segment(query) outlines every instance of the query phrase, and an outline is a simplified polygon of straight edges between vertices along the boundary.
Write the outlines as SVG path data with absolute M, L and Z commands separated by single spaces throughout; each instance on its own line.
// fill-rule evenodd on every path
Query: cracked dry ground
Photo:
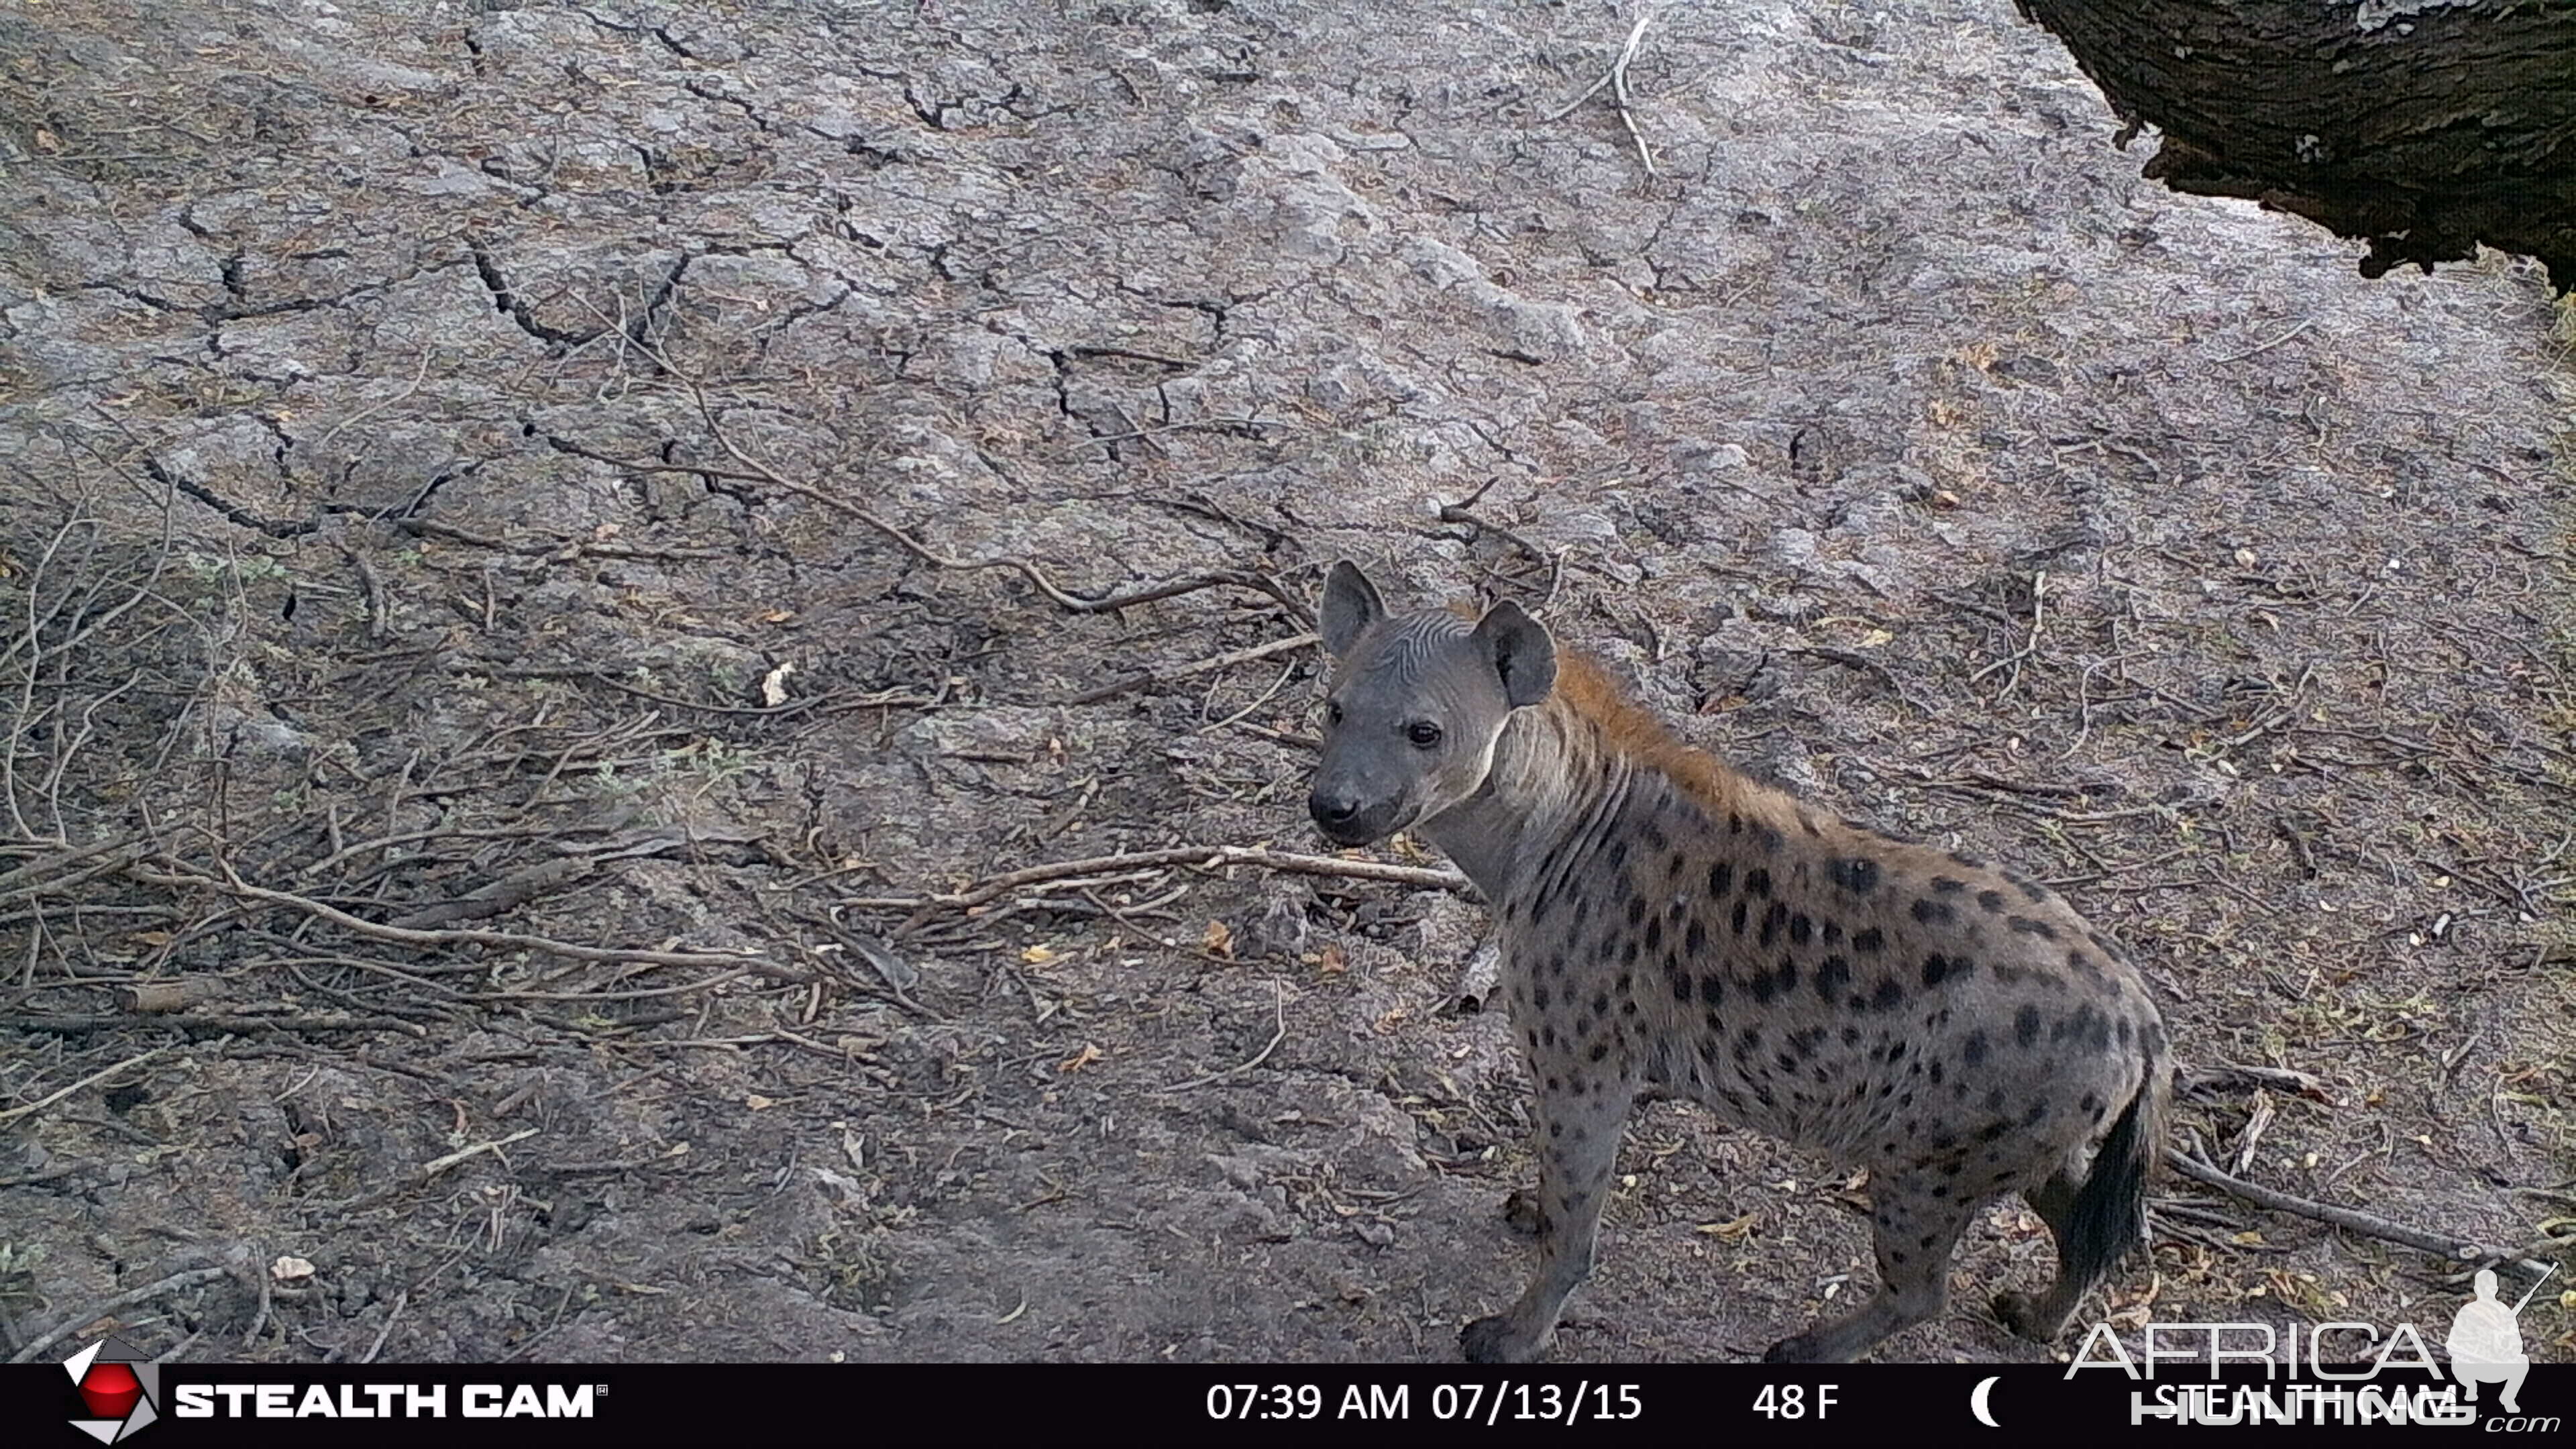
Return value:
M 1302 598 L 1344 553 L 1402 590 L 1543 595 L 1559 633 L 1596 650 L 1699 743 L 1879 827 L 2013 861 L 2058 885 L 2149 963 L 2188 1063 L 2309 1073 L 2308 1091 L 2224 1078 L 2186 1100 L 2182 1123 L 2251 1180 L 2509 1249 L 2567 1220 L 2571 774 L 2562 324 L 2533 272 L 2504 262 L 2362 283 L 2349 248 L 2288 220 L 2145 185 L 2061 51 L 1998 3 L 1904 0 L 1870 12 L 1792 0 L 1664 11 L 1631 70 L 1654 177 L 1606 108 L 1540 119 L 1600 71 L 1629 17 L 1607 6 L 1379 6 L 1338 20 L 1286 2 L 511 7 L 381 3 L 33 6 L 0 16 L 0 352 L 14 892 L 0 888 L 0 1316 L 14 1347 L 177 1268 L 309 1260 L 269 1301 L 227 1276 L 121 1312 L 139 1344 L 282 1358 L 708 1357 L 1345 1359 L 1441 1356 L 1528 1268 L 1497 1210 L 1527 1173 L 1525 1086 L 1498 1019 L 1454 1009 L 1479 914 L 1443 891 L 1234 868 L 1117 871 L 1005 892 L 976 912 L 883 905 L 1037 863 L 1182 843 L 1316 848 L 1301 817 L 1316 660 L 1291 605 L 1235 582 L 1102 612 L 1061 607 L 1020 572 L 936 563 L 1019 554 L 1075 595 L 1223 572 Z M 1863 1184 L 1675 1105 L 1635 1122 L 1595 1279 L 1573 1302 L 1560 1357 L 1742 1356 L 1868 1284 Z M 2282 1321 L 2447 1314 L 2459 1291 L 2433 1258 L 2167 1184 L 2164 1240 L 2089 1312 Z M 2049 1269 L 2045 1236 L 2017 1207 L 1971 1231 L 1952 1310 L 1882 1357 L 2026 1359 L 1981 1305 Z M 385 928 L 615 947 L 604 960 Z M 2570 1332 L 2548 1293 L 2524 1319 L 2537 1352 Z

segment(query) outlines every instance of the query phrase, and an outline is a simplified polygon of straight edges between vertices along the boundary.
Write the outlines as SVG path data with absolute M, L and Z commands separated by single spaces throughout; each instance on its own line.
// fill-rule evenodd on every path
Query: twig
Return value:
M 2226 365 L 2245 360 L 2286 342 L 2303 332 L 2313 323 L 2314 319 L 2310 318 L 2301 321 L 2286 331 L 2243 352 L 2215 360 L 2211 365 Z
M 2506 1256 L 2474 1242 L 2427 1232 L 2366 1213 L 2287 1194 L 2244 1181 L 2177 1148 L 2167 1148 L 2166 1162 L 2179 1172 L 2263 1208 L 2304 1217 L 2457 1261 L 2500 1259 Z
M 808 984 L 812 977 L 750 954 L 661 951 L 587 946 L 520 934 L 467 928 L 409 929 L 371 922 L 310 898 L 247 884 L 226 870 L 228 879 L 217 879 L 164 856 L 159 864 L 184 874 L 166 874 L 138 868 L 128 871 L 129 877 L 148 884 L 212 889 L 241 898 L 293 908 L 366 936 L 417 946 L 481 945 L 505 950 L 531 950 L 578 960 L 640 963 L 675 966 L 748 969 L 777 980 Z
M 2004 658 L 1990 662 L 1970 675 L 1967 683 L 1974 685 L 1992 673 L 2008 668 L 2011 672 L 1995 698 L 1998 702 L 2010 695 L 2020 682 L 2023 664 L 2037 651 L 2044 628 L 2044 600 L 2048 574 L 2043 570 L 2033 576 L 2031 603 L 2032 611 L 2030 632 L 2025 644 L 2018 650 Z
M 308 452 L 317 450 L 343 430 L 407 399 L 419 390 L 434 356 L 434 349 L 424 346 L 418 368 L 409 384 L 388 398 L 357 411 L 328 428 L 309 446 Z
M 478 1143 L 435 1159 L 404 1174 L 401 1179 L 384 1187 L 341 1202 L 313 1205 L 310 1211 L 340 1213 L 352 1212 L 377 1204 L 424 1185 L 446 1170 L 487 1152 L 498 1155 L 501 1149 L 536 1134 L 539 1129 L 531 1126 L 504 1138 Z
M 167 1051 L 167 1046 L 150 1049 L 73 1083 L 40 1100 L 0 1113 L 0 1125 L 41 1110 L 93 1084 L 153 1058 Z
M 357 1362 L 362 1365 L 374 1362 L 408 1303 L 408 1289 L 400 1292 L 377 1336 L 368 1350 Z
M 230 1270 L 221 1266 L 186 1270 L 110 1298 L 73 1316 L 50 1331 L 30 1341 L 6 1361 L 12 1364 L 31 1362 L 56 1343 L 110 1314 L 171 1292 L 179 1291 L 230 1275 Z
M 1262 847 L 1186 846 L 1095 857 L 1034 866 L 993 877 L 964 891 L 905 898 L 859 898 L 842 901 L 844 905 L 896 909 L 971 909 L 1024 886 L 1102 872 L 1174 865 L 1247 865 L 1288 872 L 1371 880 L 1466 893 L 1472 886 L 1461 872 L 1275 851 Z
M 1087 705 L 1101 702 L 1123 693 L 1150 685 L 1167 683 L 1314 645 L 1321 640 L 1318 634 L 1309 632 L 1203 660 L 1170 672 L 1147 671 L 1127 679 L 1087 691 L 1068 700 L 1067 705 Z
M 1649 2 L 1641 11 L 1625 42 L 1607 71 L 1561 108 L 1543 119 L 1549 122 L 1560 120 L 1606 87 L 1610 88 L 1614 106 L 1636 149 L 1646 173 L 1651 177 L 1659 174 L 1647 144 L 1632 115 L 1632 102 L 1627 85 L 1627 69 L 1637 52 L 1644 34 L 1656 14 L 1657 6 Z
M 1232 1078 L 1251 1071 L 1263 1063 L 1281 1043 L 1286 1033 L 1284 1010 L 1284 983 L 1274 981 L 1275 1008 L 1277 1024 L 1273 1037 L 1257 1054 L 1239 1065 L 1161 1089 L 1170 1093 L 1178 1093 Z

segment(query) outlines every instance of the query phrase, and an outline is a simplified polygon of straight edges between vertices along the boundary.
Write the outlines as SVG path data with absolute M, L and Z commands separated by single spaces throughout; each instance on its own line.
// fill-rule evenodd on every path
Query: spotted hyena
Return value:
M 1467 1325 L 1461 1347 L 1475 1361 L 1527 1361 L 1547 1348 L 1566 1295 L 1590 1272 L 1595 1233 L 1622 1128 L 1641 1090 L 1685 1094 L 1732 1121 L 1870 1169 L 1878 1291 L 1858 1311 L 1773 1344 L 1771 1361 L 1845 1360 L 1943 1309 L 1953 1245 L 1982 1205 L 2020 1191 L 2055 1234 L 2060 1272 L 2045 1293 L 1999 1295 L 1995 1310 L 2012 1329 L 2042 1341 L 2056 1336 L 2086 1290 L 2144 1236 L 2144 1184 L 2160 1153 L 2171 1066 L 2159 1011 L 2121 951 L 2050 890 L 2007 868 L 1879 835 L 1747 780 L 1678 740 L 1591 663 L 1508 602 L 1478 617 L 1438 608 L 1390 614 L 1360 569 L 1345 561 L 1332 570 L 1321 606 L 1321 636 L 1337 663 L 1310 813 L 1328 838 L 1354 846 L 1414 827 L 1447 853 L 1492 903 L 1505 962 L 1503 987 L 1538 1090 L 1540 1267 L 1516 1304 Z

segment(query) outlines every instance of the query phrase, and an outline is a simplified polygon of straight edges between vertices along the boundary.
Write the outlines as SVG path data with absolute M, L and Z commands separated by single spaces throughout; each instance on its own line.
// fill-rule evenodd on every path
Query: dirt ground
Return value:
M 1174 846 L 1322 850 L 1302 816 L 1317 668 L 1302 608 L 1339 555 L 1412 592 L 1522 597 L 1719 754 L 1877 826 L 2011 861 L 2055 883 L 2148 963 L 2195 1084 L 2179 1120 L 2205 1153 L 2251 1181 L 2546 1262 L 2572 1241 L 2576 699 L 2568 671 L 2570 323 L 2530 267 L 2501 261 L 2364 283 L 2351 247 L 2293 220 L 2148 185 L 2061 50 L 1997 0 L 1769 1 L 1660 11 L 1629 73 L 1650 175 L 1606 93 L 1550 120 L 1614 54 L 1634 12 L 1597 3 L 1332 7 L 1259 0 L 666 5 L 115 1 L 0 11 L 0 717 L 0 1333 L 29 1358 L 112 1316 L 146 1349 L 249 1359 L 1423 1359 L 1518 1290 L 1530 1260 L 1498 1209 L 1528 1173 L 1525 1084 L 1499 1019 L 1459 1000 L 1481 908 L 1442 887 L 1228 865 L 1115 865 L 978 891 L 1029 866 Z M 1594 1281 L 1572 1302 L 1560 1358 L 1737 1358 L 1868 1287 L 1864 1182 L 1671 1104 L 1635 1122 Z M 2448 1322 L 2462 1265 L 2174 1182 L 2160 1189 L 2160 1242 L 2086 1316 Z M 2027 1360 L 1983 1304 L 2049 1270 L 2045 1232 L 2016 1206 L 1971 1232 L 1948 1316 L 1889 1342 L 1884 1358 Z M 2536 1354 L 2576 1347 L 2563 1276 L 2523 1318 Z

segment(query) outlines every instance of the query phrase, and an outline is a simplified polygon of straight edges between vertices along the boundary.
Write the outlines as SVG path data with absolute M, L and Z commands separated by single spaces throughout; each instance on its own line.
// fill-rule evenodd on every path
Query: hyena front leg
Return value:
M 1551 1046 L 1534 1037 L 1529 1057 L 1537 1084 L 1539 1263 L 1535 1275 L 1516 1303 L 1503 1313 L 1475 1320 L 1461 1334 L 1464 1357 L 1473 1362 L 1527 1362 L 1541 1354 L 1550 1342 L 1565 1298 L 1591 1271 L 1597 1227 L 1625 1121 L 1633 1106 L 1635 1078 L 1617 1056 L 1598 1063 L 1590 1059 L 1590 1048 L 1560 1038 Z

